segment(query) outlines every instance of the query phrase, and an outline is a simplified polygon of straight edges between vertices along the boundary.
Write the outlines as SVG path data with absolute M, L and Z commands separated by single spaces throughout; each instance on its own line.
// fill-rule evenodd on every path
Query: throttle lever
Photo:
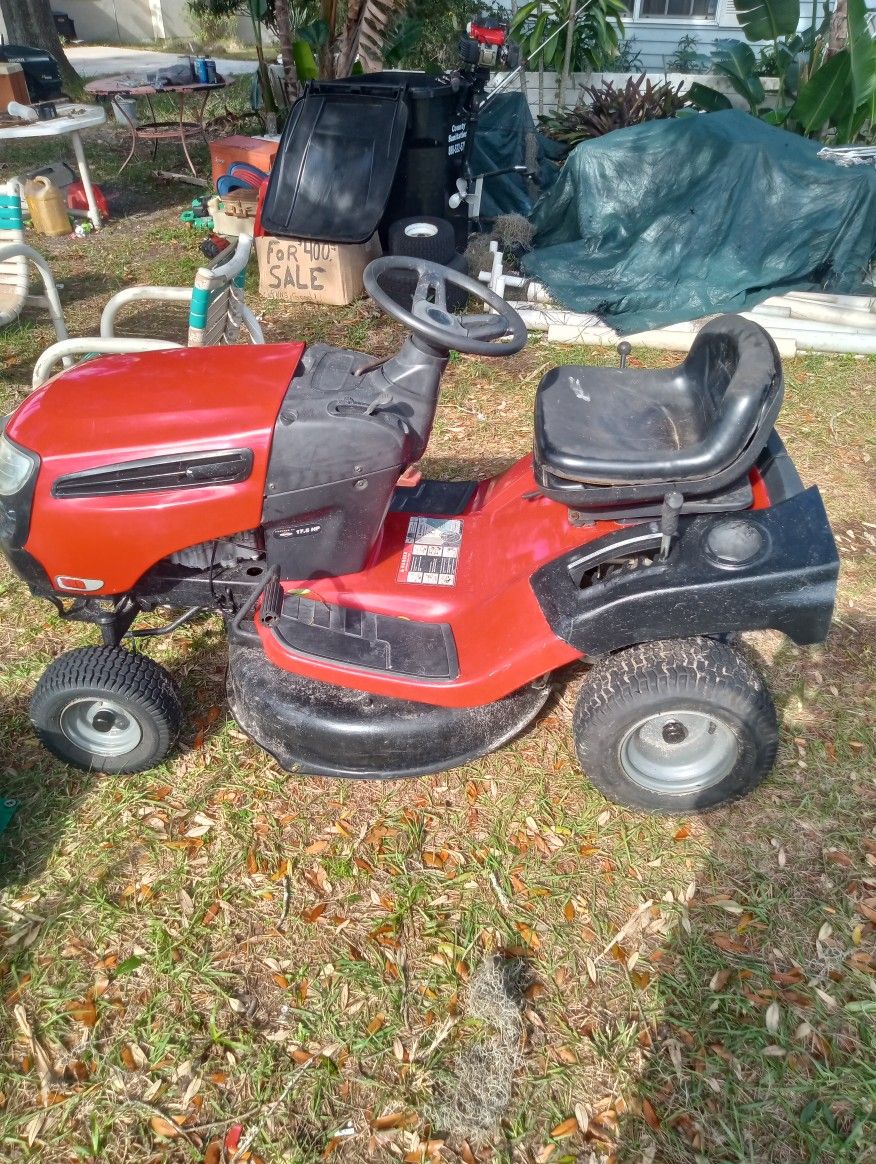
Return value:
M 684 500 L 683 496 L 680 492 L 673 490 L 664 496 L 660 519 L 661 541 L 659 556 L 661 561 L 665 561 L 670 549 L 672 540 L 677 534 L 679 526 L 679 518 Z

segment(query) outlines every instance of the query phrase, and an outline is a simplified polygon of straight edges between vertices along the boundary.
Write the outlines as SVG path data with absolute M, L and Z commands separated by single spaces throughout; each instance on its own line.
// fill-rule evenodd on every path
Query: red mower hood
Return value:
M 259 526 L 271 443 L 281 404 L 305 346 L 301 344 L 171 350 L 103 357 L 64 372 L 30 396 L 9 419 L 6 432 L 13 441 L 40 456 L 26 549 L 44 569 L 56 590 L 84 589 L 93 594 L 124 594 L 159 560 L 186 547 Z M 99 491 L 73 496 L 54 492 L 59 479 L 101 468 L 158 458 L 217 451 L 250 450 L 251 467 L 246 478 L 227 484 L 205 482 L 194 487 Z
M 28 397 L 10 418 L 6 430 L 10 438 L 40 456 L 46 469 L 63 460 L 62 472 L 67 473 L 115 462 L 196 448 L 211 449 L 238 442 L 269 445 L 279 408 L 305 346 L 298 344 L 176 349 L 103 357 L 85 362 L 59 375 Z

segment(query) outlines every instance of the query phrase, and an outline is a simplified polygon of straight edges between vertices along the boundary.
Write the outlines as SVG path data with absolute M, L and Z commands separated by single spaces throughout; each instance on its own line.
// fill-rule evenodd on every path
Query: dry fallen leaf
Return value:
M 82 1024 L 90 1029 L 96 1025 L 97 1019 L 97 1012 L 93 999 L 86 998 L 68 1003 L 65 1007 L 65 1011 L 73 1020 Z
M 401 1126 L 405 1119 L 405 1112 L 403 1110 L 382 1115 L 370 1120 L 370 1126 L 376 1130 L 385 1130 Z
M 209 926 L 214 922 L 220 911 L 220 902 L 217 900 L 206 910 L 201 922 L 202 926 Z
M 659 1130 L 661 1123 L 651 1102 L 647 1098 L 643 1098 L 641 1105 L 642 1115 L 648 1125 L 655 1131 Z
M 382 1013 L 377 1015 L 367 1024 L 366 1031 L 367 1035 L 373 1035 L 380 1031 L 385 1024 L 386 1020 L 386 1016 Z
M 541 943 L 539 938 L 533 927 L 523 922 L 517 922 L 516 928 L 527 945 L 532 949 L 536 950 L 540 948 Z
M 577 1119 L 573 1116 L 563 1121 L 551 1130 L 550 1135 L 556 1139 L 564 1138 L 573 1135 L 578 1129 Z
M 589 1126 L 589 1118 L 587 1110 L 583 1104 L 579 1102 L 574 1105 L 575 1119 L 582 1134 L 586 1134 Z
M 711 934 L 713 944 L 725 952 L 736 954 L 745 954 L 749 952 L 747 946 L 743 943 L 735 939 L 723 934 Z
M 172 1138 L 180 1135 L 180 1130 L 178 1126 L 162 1117 L 156 1115 L 150 1118 L 150 1125 L 154 1133 L 159 1136 L 165 1138 Z
M 781 1012 L 779 1005 L 776 1001 L 772 1001 L 768 1007 L 765 1014 L 765 1025 L 768 1033 L 775 1035 L 778 1030 L 780 1024 Z
M 724 990 L 729 982 L 732 975 L 732 971 L 726 968 L 718 971 L 712 976 L 709 985 L 710 990 L 714 992 L 720 992 Z
M 304 921 L 308 923 L 313 923 L 325 913 L 329 904 L 325 902 L 321 902 L 310 908 L 303 910 L 301 915 Z

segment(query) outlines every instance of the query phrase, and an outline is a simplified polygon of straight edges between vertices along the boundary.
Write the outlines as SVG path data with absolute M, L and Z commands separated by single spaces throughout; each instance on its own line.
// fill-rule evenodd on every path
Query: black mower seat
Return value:
M 615 503 L 656 501 L 676 487 L 684 495 L 718 495 L 738 489 L 768 439 L 782 402 L 783 382 L 780 358 L 771 337 L 757 324 L 734 314 L 715 318 L 702 328 L 684 362 L 674 369 L 653 371 L 564 365 L 547 373 L 538 387 L 535 406 L 534 472 L 543 492 L 573 506 L 577 501 L 587 509 Z

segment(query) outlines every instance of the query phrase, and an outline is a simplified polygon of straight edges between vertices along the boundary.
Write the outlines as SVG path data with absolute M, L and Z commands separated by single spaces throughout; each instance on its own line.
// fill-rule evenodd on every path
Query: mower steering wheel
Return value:
M 416 257 L 390 255 L 376 258 L 365 268 L 363 279 L 365 290 L 382 310 L 405 326 L 412 334 L 441 349 L 483 356 L 509 356 L 521 350 L 527 342 L 528 334 L 523 320 L 508 302 L 476 280 L 453 269 Z M 418 279 L 410 311 L 399 305 L 379 284 L 379 277 L 389 271 L 416 272 Z M 497 314 L 456 316 L 447 310 L 447 284 L 456 286 L 477 297 L 494 310 Z M 499 342 L 501 337 L 509 335 L 511 342 Z

